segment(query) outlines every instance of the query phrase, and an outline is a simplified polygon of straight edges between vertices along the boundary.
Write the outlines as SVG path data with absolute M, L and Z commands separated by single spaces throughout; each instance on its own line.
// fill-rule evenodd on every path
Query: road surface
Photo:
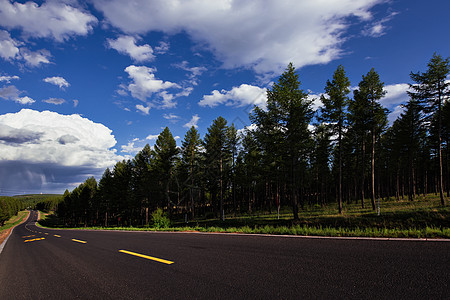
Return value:
M 233 299 L 334 299 L 338 298 L 367 299 L 393 298 L 402 299 L 449 299 L 450 242 L 400 241 L 325 239 L 218 234 L 86 231 L 45 229 L 35 226 L 36 212 L 32 212 L 28 220 L 14 229 L 0 256 L 0 299 Z

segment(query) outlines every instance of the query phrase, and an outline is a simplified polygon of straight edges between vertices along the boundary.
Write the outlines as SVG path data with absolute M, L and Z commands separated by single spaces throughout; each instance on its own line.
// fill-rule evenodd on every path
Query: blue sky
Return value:
M 153 145 L 158 134 L 167 126 L 180 143 L 189 126 L 196 126 L 202 136 L 215 118 L 222 116 L 239 129 L 250 125 L 248 114 L 254 104 L 264 107 L 266 90 L 291 61 L 298 69 L 303 89 L 309 91 L 311 98 L 317 98 L 338 65 L 342 64 L 353 86 L 357 86 L 362 76 L 374 67 L 384 82 L 387 96 L 380 102 L 391 111 L 389 118 L 391 123 L 401 111 L 400 104 L 406 101 L 410 72 L 425 71 L 427 63 L 435 51 L 445 57 L 450 56 L 450 40 L 447 32 L 450 27 L 450 2 L 446 0 L 414 1 L 375 0 L 265 1 L 198 0 L 192 1 L 158 0 L 26 1 L 0 1 L 0 195 L 47 192 L 63 192 L 66 188 L 72 189 L 88 176 L 100 177 L 106 167 L 112 166 L 116 161 L 132 157 L 147 143 Z M 315 107 L 321 106 L 317 99 Z

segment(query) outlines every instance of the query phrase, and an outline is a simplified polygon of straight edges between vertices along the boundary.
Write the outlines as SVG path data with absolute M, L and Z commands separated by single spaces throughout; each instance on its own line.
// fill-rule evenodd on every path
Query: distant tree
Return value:
M 176 142 L 167 126 L 160 134 L 157 139 L 154 147 L 155 155 L 155 168 L 159 175 L 159 179 L 167 201 L 167 206 L 170 214 L 171 213 L 173 204 L 170 197 L 170 185 L 171 181 L 174 177 L 174 171 L 175 165 L 179 151 L 176 145 Z
M 298 220 L 299 199 L 300 189 L 302 184 L 306 161 L 308 152 L 311 146 L 311 134 L 307 128 L 313 115 L 311 107 L 311 102 L 308 98 L 308 94 L 300 88 L 299 76 L 296 72 L 295 68 L 291 62 L 287 67 L 285 71 L 267 92 L 267 112 L 257 108 L 250 118 L 256 121 L 258 126 L 269 126 L 273 128 L 265 128 L 263 132 L 271 134 L 272 132 L 276 135 L 275 142 L 280 141 L 283 152 L 282 156 L 289 175 L 288 179 L 290 184 L 290 197 L 292 205 L 294 219 Z
M 358 90 L 355 90 L 355 98 L 359 98 L 360 101 L 364 102 L 368 109 L 368 124 L 370 129 L 372 149 L 371 162 L 371 199 L 372 209 L 375 210 L 375 150 L 376 138 L 387 125 L 387 110 L 383 108 L 378 101 L 387 93 L 384 89 L 384 83 L 380 81 L 379 74 L 372 68 L 365 76 L 363 75 L 362 81 L 359 83 Z
M 413 91 L 409 93 L 412 98 L 417 100 L 422 103 L 424 112 L 429 116 L 435 116 L 438 125 L 437 136 L 437 147 L 439 166 L 439 190 L 441 205 L 445 205 L 445 200 L 443 190 L 443 174 L 442 151 L 442 108 L 444 104 L 450 97 L 450 82 L 446 79 L 450 73 L 450 58 L 445 59 L 440 55 L 435 53 L 429 62 L 427 71 L 424 73 L 419 72 L 415 73 L 411 72 L 410 76 L 414 83 L 409 86 Z
M 196 179 L 198 178 L 199 168 L 200 152 L 201 140 L 197 130 L 193 125 L 187 132 L 182 143 L 181 154 L 182 152 L 182 162 L 186 169 L 188 174 L 189 198 L 189 204 L 190 208 L 191 218 L 194 219 L 195 215 L 195 211 L 194 192 Z
M 340 64 L 334 73 L 332 81 L 327 80 L 325 88 L 325 93 L 320 99 L 323 104 L 320 119 L 325 122 L 329 122 L 328 126 L 329 126 L 333 133 L 338 135 L 338 141 L 337 145 L 338 149 L 338 199 L 339 213 L 342 214 L 342 138 L 343 132 L 347 122 L 347 108 L 349 101 L 348 95 L 350 91 L 350 82 L 348 78 L 345 74 L 344 68 Z
M 151 165 L 153 158 L 153 152 L 147 143 L 142 150 L 137 153 L 135 157 L 132 161 L 133 171 L 133 190 L 134 204 L 136 207 L 136 209 L 143 210 L 145 217 L 145 224 L 149 224 L 149 212 L 151 199 L 152 189 L 154 189 L 154 182 L 151 170 Z
M 231 194 L 233 205 L 233 210 L 235 214 L 236 210 L 236 192 L 235 171 L 236 173 L 235 165 L 238 152 L 238 147 L 240 140 L 237 130 L 233 122 L 228 128 L 227 131 L 227 145 L 228 149 L 231 154 L 231 165 L 230 172 L 229 176 L 231 177 Z
M 224 167 L 229 161 L 229 153 L 227 150 L 227 122 L 224 118 L 220 116 L 214 120 L 212 124 L 208 129 L 204 139 L 205 157 L 205 162 L 208 169 L 207 173 L 209 190 L 211 194 L 212 202 L 218 209 L 222 220 L 224 219 L 224 192 L 223 188 L 224 176 Z M 215 205 L 219 202 L 218 207 Z M 220 201 L 217 201 L 218 197 Z

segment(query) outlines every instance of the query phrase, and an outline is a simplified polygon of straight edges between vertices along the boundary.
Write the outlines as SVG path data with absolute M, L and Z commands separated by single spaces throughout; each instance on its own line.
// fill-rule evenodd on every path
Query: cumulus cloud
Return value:
M 198 128 L 198 125 L 197 124 L 200 118 L 198 115 L 199 114 L 196 114 L 192 116 L 191 120 L 187 123 L 183 125 L 183 127 L 190 128 L 193 126 L 196 128 Z
M 9 85 L 11 86 L 5 86 L 1 88 L 0 89 L 0 98 L 7 100 L 10 100 L 23 105 L 30 104 L 34 103 L 36 101 L 31 98 L 27 96 L 21 97 L 20 96 L 23 92 L 18 90 L 14 85 Z
M 49 51 L 44 49 L 39 50 L 35 51 L 32 51 L 26 48 L 20 48 L 20 55 L 27 65 L 34 67 L 38 67 L 42 64 L 49 64 L 51 55 Z
M 146 140 L 156 140 L 158 138 L 159 134 L 155 134 L 157 135 L 148 135 L 146 138 Z
M 82 181 L 88 176 L 100 176 L 106 167 L 110 167 L 121 159 L 112 148 L 116 142 L 111 130 L 103 125 L 77 115 L 62 115 L 54 112 L 46 111 L 41 112 L 23 108 L 20 112 L 0 115 L 0 186 L 2 190 L 9 189 L 30 191 L 36 189 L 47 191 L 62 192 L 67 188 Z
M 153 31 L 159 31 L 169 34 L 184 32 L 190 35 L 193 41 L 208 47 L 223 64 L 225 68 L 245 67 L 254 69 L 258 73 L 276 72 L 280 73 L 291 60 L 299 68 L 306 65 L 326 63 L 342 56 L 341 46 L 344 41 L 343 33 L 352 25 L 348 18 L 356 16 L 360 22 L 367 22 L 373 18 L 370 9 L 384 0 L 367 0 L 355 1 L 351 0 L 303 1 L 294 0 L 281 2 L 273 1 L 230 1 L 226 0 L 212 1 L 188 1 L 166 0 L 152 1 L 138 0 L 125 2 L 120 0 L 98 0 L 93 3 L 104 15 L 110 24 L 126 33 L 143 34 Z
M 144 106 L 140 104 L 138 104 L 137 106 L 136 104 L 136 109 L 146 115 L 148 115 L 149 114 L 150 106 Z
M 385 92 L 386 90 L 386 94 L 380 101 L 380 103 L 385 107 L 389 109 L 401 103 L 405 103 L 409 98 L 407 92 L 409 89 L 409 84 L 403 83 L 399 83 L 401 84 L 396 84 L 386 85 L 384 88 Z
M 1 57 L 6 60 L 11 60 L 16 58 L 19 54 L 19 47 L 20 43 L 11 38 L 10 34 L 6 31 L 2 30 L 0 30 L 0 57 Z
M 49 51 L 43 49 L 35 51 L 32 51 L 25 47 L 23 47 L 23 43 L 19 42 L 12 38 L 8 32 L 0 29 L 0 55 L 3 59 L 11 61 L 14 60 L 20 60 L 24 61 L 29 66 L 36 67 L 42 64 L 50 63 L 50 59 L 51 55 Z
M 56 105 L 60 105 L 66 102 L 65 99 L 59 98 L 51 98 L 43 100 L 42 99 L 43 102 Z
M 151 61 L 155 58 L 152 47 L 147 44 L 140 46 L 136 45 L 136 38 L 132 36 L 121 36 L 114 40 L 112 39 L 107 39 L 108 46 L 113 49 L 117 50 L 121 54 L 129 55 L 133 60 L 138 62 Z
M 64 87 L 68 87 L 71 85 L 62 77 L 57 76 L 53 77 L 48 77 L 44 79 L 43 80 L 43 81 L 57 86 L 61 89 L 66 88 Z
M 180 117 L 172 113 L 168 114 L 164 114 L 163 117 L 168 120 L 178 120 Z
M 22 4 L 17 2 L 12 3 L 8 0 L 0 0 L 0 25 L 9 29 L 21 29 L 25 35 L 35 38 L 51 37 L 58 41 L 63 41 L 72 36 L 79 35 L 86 35 L 92 30 L 94 25 L 98 22 L 96 18 L 89 13 L 84 11 L 77 7 L 69 5 L 66 1 L 47 1 L 40 5 L 32 1 L 27 2 Z
M 238 87 L 233 87 L 230 91 L 224 90 L 219 91 L 217 90 L 212 91 L 212 94 L 208 95 L 204 95 L 202 99 L 197 103 L 201 106 L 205 106 L 214 107 L 221 104 L 224 104 L 228 106 L 232 106 L 241 107 L 251 105 L 256 105 L 261 107 L 265 107 L 267 100 L 266 89 L 246 84 L 242 84 Z
M 154 74 L 156 72 L 156 68 L 151 68 L 144 66 L 139 66 L 129 65 L 125 70 L 129 75 L 133 82 L 128 85 L 128 90 L 131 92 L 132 96 L 140 100 L 144 101 L 148 98 L 154 93 L 171 88 L 179 88 L 178 84 L 167 81 L 164 81 L 156 78 Z
M 159 79 L 155 76 L 156 69 L 143 66 L 138 66 L 130 65 L 125 70 L 133 81 L 126 87 L 133 97 L 145 102 L 155 94 L 157 95 L 152 100 L 152 106 L 159 108 L 172 108 L 176 106 L 175 98 L 188 95 L 192 89 L 186 88 L 182 92 L 175 94 L 170 93 L 166 90 L 173 89 L 181 89 L 181 86 L 176 83 Z M 138 105 L 142 108 L 145 106 Z
M 17 76 L 0 76 L 0 82 L 5 81 L 6 83 L 10 83 L 12 79 L 13 80 L 17 80 L 20 78 Z

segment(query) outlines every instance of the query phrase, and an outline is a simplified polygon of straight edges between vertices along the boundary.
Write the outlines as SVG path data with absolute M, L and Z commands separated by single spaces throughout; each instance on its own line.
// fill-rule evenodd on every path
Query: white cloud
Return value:
M 62 77 L 57 76 L 53 77 L 48 77 L 44 79 L 43 80 L 43 81 L 57 86 L 61 89 L 66 88 L 64 87 L 68 87 L 71 85 Z
M 121 152 L 131 154 L 136 154 L 143 149 L 141 148 L 143 147 L 136 146 L 134 141 L 131 141 L 130 143 L 129 141 L 127 145 L 122 145 L 121 148 Z
M 168 120 L 176 120 L 180 118 L 180 117 L 172 113 L 168 114 L 164 114 L 163 117 Z
M 36 102 L 35 100 L 27 96 L 23 96 L 25 97 L 20 97 L 16 98 L 16 102 L 21 104 L 24 105 L 31 104 Z
M 12 38 L 8 32 L 0 29 L 0 57 L 6 60 L 24 60 L 27 65 L 34 67 L 38 66 L 44 63 L 50 63 L 50 52 L 44 49 L 32 51 L 25 47 L 22 47 L 23 43 L 19 42 Z
M 59 98 L 51 98 L 43 100 L 42 99 L 43 102 L 56 105 L 60 105 L 66 102 L 65 99 Z
M 10 34 L 6 31 L 2 30 L 0 30 L 0 55 L 3 59 L 8 60 L 15 59 L 19 54 L 19 47 L 20 43 L 11 38 Z
M 245 67 L 254 69 L 258 73 L 276 72 L 281 73 L 289 62 L 293 62 L 299 68 L 306 65 L 327 63 L 340 57 L 343 53 L 341 46 L 345 39 L 343 34 L 352 23 L 348 18 L 356 16 L 353 22 L 372 20 L 371 8 L 384 0 L 343 0 L 303 1 L 291 0 L 281 2 L 275 1 L 232 1 L 226 0 L 210 1 L 206 0 L 190 1 L 164 0 L 154 1 L 138 0 L 125 2 L 121 0 L 98 0 L 93 3 L 104 15 L 107 22 L 127 33 L 143 34 L 153 31 L 161 31 L 168 34 L 186 32 L 197 43 L 208 47 L 223 64 L 225 68 Z
M 54 112 L 46 111 L 41 112 L 23 108 L 20 112 L 0 115 L 0 187 L 2 191 L 7 190 L 12 191 L 43 192 L 48 191 L 61 193 L 67 188 L 71 188 L 89 176 L 101 176 L 105 168 L 113 166 L 116 162 L 122 159 L 112 148 L 117 143 L 111 130 L 101 124 L 93 122 L 78 115 L 62 115 Z
M 386 90 L 386 95 L 380 101 L 381 104 L 385 107 L 389 109 L 390 109 L 394 106 L 398 105 L 398 104 L 407 102 L 409 98 L 407 92 L 409 89 L 409 84 L 403 83 L 399 83 L 401 84 L 396 84 L 386 85 L 384 88 L 385 92 Z
M 399 13 L 393 11 L 390 15 L 380 20 L 370 24 L 366 26 L 362 32 L 363 35 L 366 36 L 375 37 L 379 37 L 385 34 L 388 27 L 384 24 L 389 21 L 395 16 Z
M 405 109 L 403 105 L 397 105 L 393 110 L 388 116 L 389 125 L 392 126 L 393 122 L 402 114 Z
M 32 51 L 26 48 L 22 47 L 21 49 L 20 47 L 20 54 L 22 59 L 25 60 L 26 64 L 33 67 L 37 67 L 41 65 L 42 64 L 46 64 L 50 63 L 50 59 L 51 55 L 50 52 L 44 49 L 39 50 L 35 51 Z
M 157 54 L 164 54 L 169 50 L 170 46 L 171 45 L 167 42 L 161 41 L 159 44 L 159 46 L 156 46 L 154 49 Z
M 136 45 L 136 38 L 132 36 L 120 36 L 115 40 L 111 39 L 107 39 L 107 42 L 110 48 L 116 49 L 119 53 L 129 55 L 133 60 L 138 62 L 151 61 L 156 57 L 153 54 L 153 50 L 151 46 L 147 44 L 140 46 Z
M 10 100 L 23 105 L 30 104 L 34 103 L 36 101 L 31 98 L 26 96 L 24 97 L 20 97 L 20 96 L 23 92 L 24 91 L 19 91 L 15 86 L 11 85 L 12 86 L 7 86 L 0 88 L 0 98 L 7 100 Z
M 143 101 L 152 96 L 153 93 L 157 93 L 164 90 L 172 88 L 179 88 L 178 84 L 167 81 L 164 81 L 156 78 L 154 74 L 157 70 L 155 68 L 151 68 L 144 66 L 139 66 L 129 65 L 125 70 L 129 75 L 133 82 L 128 85 L 128 89 L 133 97 Z
M 266 89 L 246 84 L 242 84 L 238 87 L 234 87 L 229 91 L 223 90 L 219 91 L 217 90 L 213 90 L 211 95 L 204 95 L 202 99 L 197 103 L 201 106 L 205 106 L 214 107 L 220 104 L 224 104 L 228 106 L 235 106 L 239 107 L 251 105 L 256 105 L 262 107 L 266 107 L 267 98 Z
M 135 106 L 137 110 L 141 112 L 146 115 L 148 115 L 149 114 L 150 106 L 144 106 L 140 104 L 139 104 Z
M 73 101 L 73 106 L 76 107 L 78 106 L 79 102 L 79 100 L 75 99 L 71 101 Z
M 32 1 L 27 2 L 23 4 L 16 2 L 12 3 L 7 0 L 0 0 L 0 25 L 6 28 L 13 29 L 19 28 L 28 36 L 35 38 L 51 37 L 58 41 L 62 41 L 67 39 L 71 36 L 78 35 L 87 35 L 93 28 L 97 21 L 95 17 L 89 13 L 61 1 L 48 1 L 40 5 Z
M 198 115 L 199 114 L 196 114 L 192 116 L 191 120 L 187 123 L 183 125 L 183 127 L 190 128 L 193 126 L 196 128 L 198 128 L 198 125 L 197 124 L 200 118 Z
M 0 82 L 5 81 L 6 83 L 10 83 L 11 80 L 16 80 L 21 79 L 17 76 L 0 76 Z
M 155 134 L 157 135 L 148 135 L 146 138 L 146 140 L 156 140 L 159 136 L 159 134 Z

